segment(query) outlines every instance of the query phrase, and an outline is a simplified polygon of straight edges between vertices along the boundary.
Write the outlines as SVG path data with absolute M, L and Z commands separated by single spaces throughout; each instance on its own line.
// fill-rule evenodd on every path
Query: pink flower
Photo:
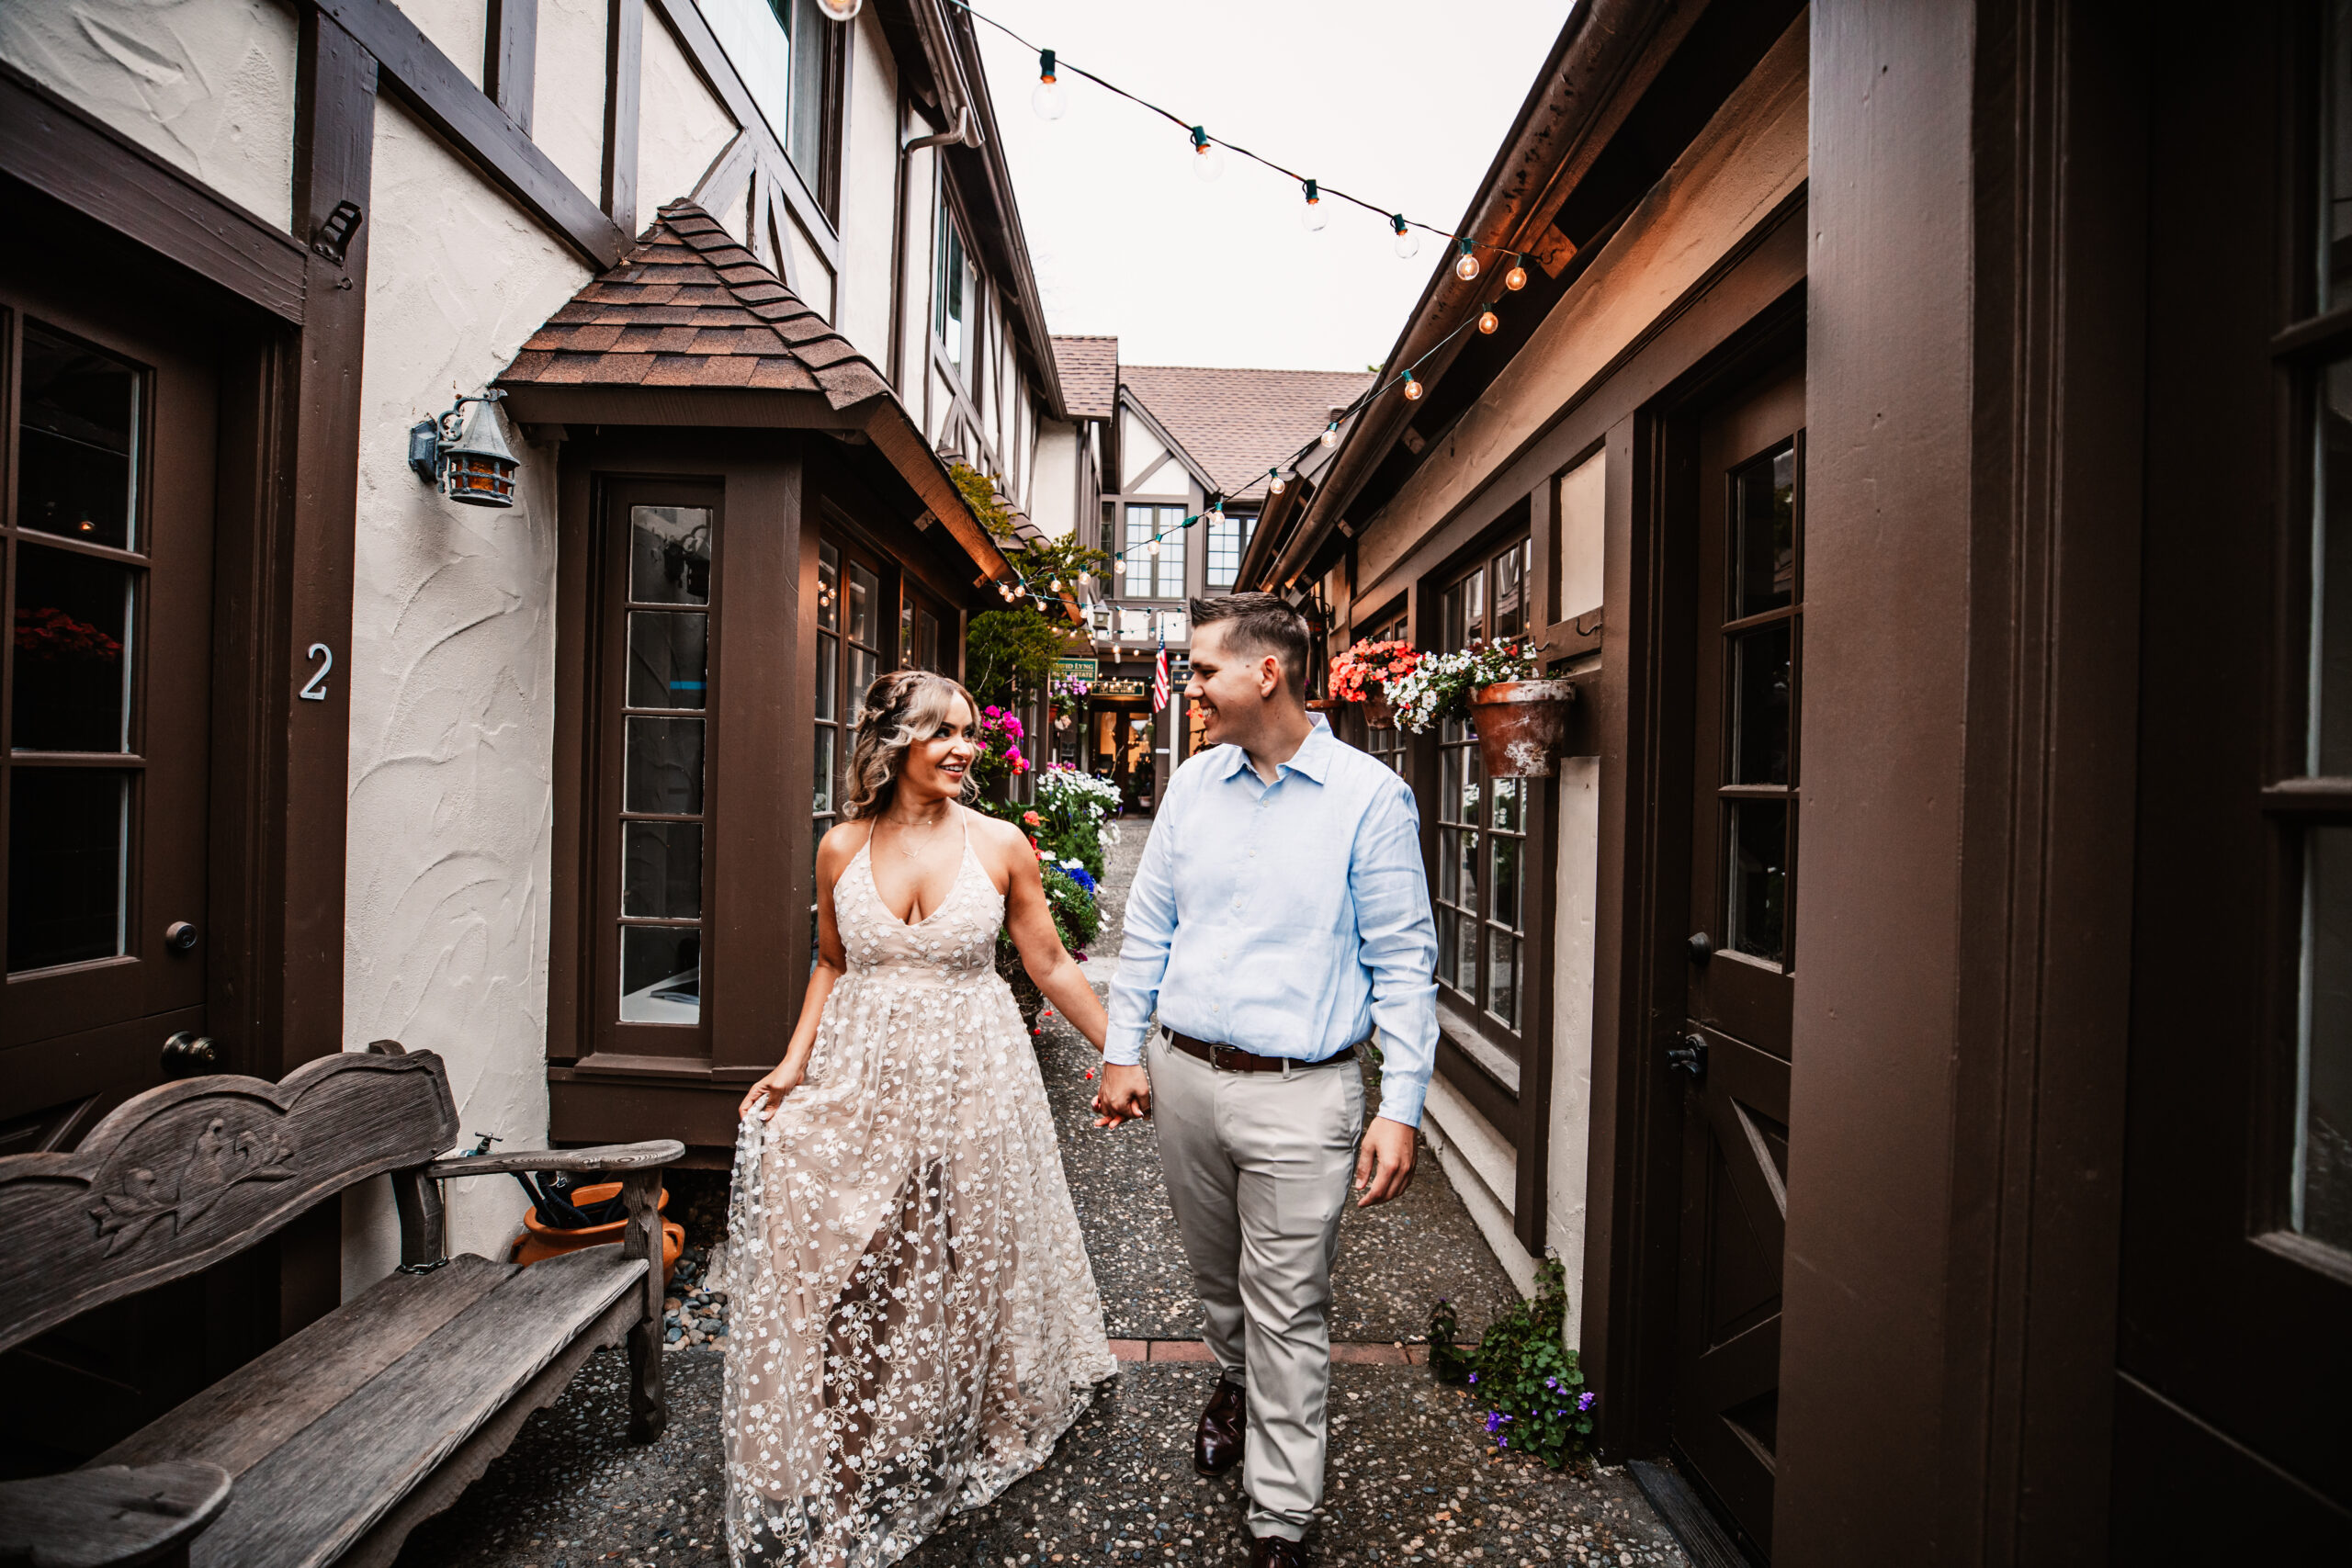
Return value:
M 1041 825 L 1042 819 L 1038 812 L 1033 809 L 1023 813 L 1022 820 L 1025 823 L 1033 827 Z

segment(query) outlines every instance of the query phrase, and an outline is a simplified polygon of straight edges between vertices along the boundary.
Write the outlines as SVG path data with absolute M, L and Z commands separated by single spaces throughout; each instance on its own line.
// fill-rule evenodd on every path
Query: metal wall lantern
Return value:
M 498 508 L 513 507 L 518 461 L 504 440 L 493 407 L 506 393 L 492 389 L 479 394 L 459 397 L 447 412 L 418 422 L 410 431 L 410 467 L 453 500 L 469 504 Z

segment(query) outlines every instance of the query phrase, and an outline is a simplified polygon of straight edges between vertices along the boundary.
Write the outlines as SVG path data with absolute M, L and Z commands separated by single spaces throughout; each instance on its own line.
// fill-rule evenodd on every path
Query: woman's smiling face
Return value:
M 901 764 L 899 783 L 911 803 L 954 798 L 961 794 L 971 766 L 978 756 L 978 716 L 960 695 L 952 700 L 948 712 L 931 735 L 918 737 L 910 743 Z

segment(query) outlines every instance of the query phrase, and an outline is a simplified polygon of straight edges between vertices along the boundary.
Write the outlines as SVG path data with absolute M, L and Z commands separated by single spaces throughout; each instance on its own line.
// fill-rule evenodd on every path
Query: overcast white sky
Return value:
M 1220 180 L 1198 181 L 1183 130 L 1073 74 L 1061 76 L 1069 107 L 1060 121 L 1041 121 L 1030 108 L 1037 60 L 983 23 L 977 28 L 1051 331 L 1117 334 L 1125 363 L 1357 370 L 1385 355 L 1438 260 L 1439 240 L 1425 233 L 1419 256 L 1400 262 L 1381 218 L 1328 197 L 1329 226 L 1311 235 L 1298 224 L 1299 187 L 1231 153 Z M 1458 222 L 1575 0 L 1508 0 L 1467 8 L 1390 0 L 974 0 L 974 6 L 1061 56 L 1294 169 L 1444 229 Z

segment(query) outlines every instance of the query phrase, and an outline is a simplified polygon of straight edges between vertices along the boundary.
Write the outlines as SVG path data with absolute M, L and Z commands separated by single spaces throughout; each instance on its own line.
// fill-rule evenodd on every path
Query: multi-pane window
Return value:
M 785 152 L 804 182 L 831 215 L 837 210 L 838 119 L 842 52 L 842 28 L 828 22 L 816 0 L 767 0 L 786 37 L 789 63 L 786 73 Z
M 705 912 L 706 780 L 714 600 L 714 512 L 706 507 L 639 504 L 628 508 L 625 572 L 625 674 L 621 691 L 620 897 L 616 917 L 619 960 L 618 1019 L 625 1023 L 692 1025 L 699 1022 Z
M 1393 724 L 1385 729 L 1366 726 L 1366 751 L 1373 757 L 1402 776 L 1409 777 L 1408 734 L 1402 728 Z M 1402 608 L 1360 635 L 1374 641 L 1408 641 L 1408 619 Z
M 1124 558 L 1126 563 L 1125 593 L 1136 597 L 1182 598 L 1185 596 L 1185 543 L 1188 533 L 1181 526 L 1187 513 L 1182 505 L 1129 504 L 1125 507 Z
M 1521 1032 L 1525 907 L 1523 882 L 1526 853 L 1525 786 L 1519 779 L 1484 780 L 1476 731 L 1466 720 L 1448 720 L 1440 727 L 1436 895 L 1442 984 L 1511 1036 Z M 1458 650 L 1476 639 L 1495 640 L 1526 632 L 1525 590 L 1532 544 L 1522 537 L 1494 552 L 1444 590 L 1440 598 L 1441 651 Z
M 134 754 L 134 656 L 149 565 L 139 526 L 145 377 L 131 367 L 27 320 L 23 323 L 14 526 L 0 531 L 0 563 L 9 558 L 15 647 L 7 705 L 8 893 L 6 970 L 15 974 L 120 955 L 128 951 L 134 854 L 133 804 L 144 761 Z
M 1212 594 L 1230 592 L 1238 577 L 1239 565 L 1256 519 L 1248 513 L 1227 513 L 1220 518 L 1213 518 L 1207 526 L 1206 553 L 1204 560 L 1206 592 Z
M 815 718 L 812 817 L 812 840 L 820 840 L 837 820 L 860 707 L 881 666 L 881 579 L 876 570 L 829 539 L 819 546 L 818 631 L 814 676 Z
M 977 276 L 953 214 L 943 200 L 938 218 L 938 248 L 934 276 L 933 332 L 943 357 L 963 382 L 967 390 L 977 395 L 977 328 L 978 309 Z
M 1796 491 L 1796 448 L 1792 442 L 1748 463 L 1731 474 L 1726 602 L 1721 608 L 1724 739 L 1718 796 L 1724 815 L 1725 948 L 1785 967 L 1791 963 L 1789 910 L 1797 805 L 1792 748 L 1796 660 L 1803 613 L 1797 584 L 1800 526 Z
M 899 663 L 900 669 L 920 669 L 944 674 L 952 673 L 942 661 L 949 651 L 943 639 L 943 617 L 935 609 L 908 588 L 901 594 Z

